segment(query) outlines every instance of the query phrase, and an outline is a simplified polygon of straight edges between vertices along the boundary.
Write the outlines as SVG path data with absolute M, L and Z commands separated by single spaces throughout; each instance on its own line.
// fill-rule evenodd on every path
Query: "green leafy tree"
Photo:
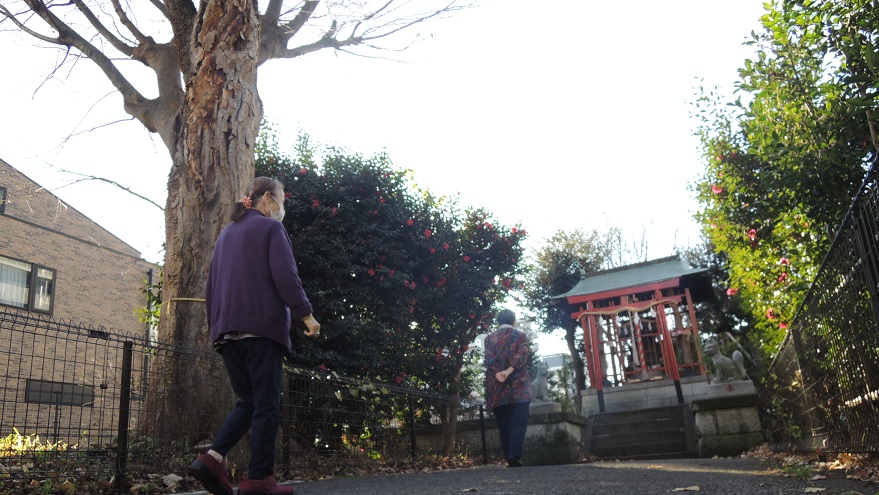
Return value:
M 750 338 L 769 356 L 774 355 L 828 249 L 835 227 L 842 218 L 862 180 L 866 166 L 874 158 L 877 142 L 872 113 L 877 89 L 876 52 L 877 16 L 871 2 L 783 2 L 773 4 L 762 19 L 764 30 L 751 36 L 756 55 L 740 68 L 739 99 L 729 104 L 701 88 L 695 107 L 702 121 L 696 132 L 701 140 L 706 171 L 694 186 L 703 210 L 696 216 L 708 240 L 723 257 L 728 276 L 726 289 L 736 294 L 753 321 Z
M 583 338 L 578 325 L 571 317 L 571 311 L 566 302 L 555 297 L 572 289 L 586 273 L 611 267 L 611 260 L 621 244 L 621 232 L 617 229 L 613 229 L 603 234 L 595 230 L 589 232 L 580 229 L 571 231 L 557 231 L 550 236 L 529 262 L 530 268 L 523 301 L 525 306 L 534 313 L 542 324 L 540 330 L 548 333 L 560 328 L 565 329 L 565 338 L 572 361 L 574 372 L 573 382 L 578 393 L 586 388 L 586 378 L 583 359 Z

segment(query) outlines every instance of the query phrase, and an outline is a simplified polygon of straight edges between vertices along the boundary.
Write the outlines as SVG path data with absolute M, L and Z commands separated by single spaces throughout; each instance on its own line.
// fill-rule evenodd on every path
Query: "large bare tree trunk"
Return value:
M 227 223 L 232 206 L 254 174 L 254 145 L 262 116 L 262 106 L 256 89 L 259 42 L 259 18 L 256 3 L 246 0 L 212 0 L 202 5 L 193 25 L 192 42 L 183 54 L 191 58 L 183 62 L 186 90 L 179 136 L 173 151 L 173 164 L 169 178 L 166 211 L 166 243 L 165 278 L 163 298 L 166 302 L 159 329 L 160 338 L 181 345 L 210 350 L 204 303 L 184 299 L 203 298 L 210 258 L 216 238 Z M 152 397 L 158 434 L 163 436 L 184 432 L 191 444 L 207 438 L 216 431 L 233 401 L 222 362 L 216 359 L 183 357 L 179 359 L 167 354 L 158 357 L 158 393 Z

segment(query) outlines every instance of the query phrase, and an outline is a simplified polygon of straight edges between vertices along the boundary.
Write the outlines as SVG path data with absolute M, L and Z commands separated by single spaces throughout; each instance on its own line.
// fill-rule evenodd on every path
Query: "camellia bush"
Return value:
M 739 71 L 738 100 L 729 103 L 701 88 L 694 110 L 702 120 L 697 132 L 702 144 L 706 173 L 693 185 L 703 209 L 697 216 L 707 240 L 726 262 L 726 297 L 739 298 L 742 306 L 752 317 L 753 326 L 747 337 L 768 356 L 774 356 L 824 258 L 835 233 L 876 154 L 875 99 L 879 85 L 879 47 L 876 43 L 879 19 L 870 2 L 782 1 L 770 4 L 762 20 L 764 31 L 751 33 L 755 54 Z
M 264 133 L 257 152 L 257 174 L 275 177 L 284 183 L 287 198 L 285 223 L 304 285 L 322 327 L 320 340 L 312 341 L 293 331 L 294 360 L 297 365 L 447 393 L 465 394 L 481 383 L 481 373 L 467 372 L 466 362 L 474 360 L 468 347 L 478 334 L 490 331 L 498 305 L 521 284 L 522 241 L 527 233 L 519 227 L 502 226 L 483 208 L 460 208 L 448 198 L 439 198 L 414 186 L 410 172 L 395 168 L 385 152 L 366 157 L 330 146 L 319 154 L 306 135 L 300 136 L 290 157 L 280 152 L 275 135 Z

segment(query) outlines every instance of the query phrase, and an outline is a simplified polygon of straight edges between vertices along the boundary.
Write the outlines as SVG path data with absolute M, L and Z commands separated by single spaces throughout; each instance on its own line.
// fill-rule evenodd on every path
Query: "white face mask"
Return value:
M 270 216 L 277 221 L 282 222 L 285 215 L 285 210 L 283 204 L 279 202 L 275 199 L 272 194 L 272 198 L 279 206 L 279 210 L 275 211 L 269 208 Z
M 269 216 L 280 222 L 284 222 L 284 204 L 278 202 L 278 201 L 273 194 L 271 194 L 272 200 L 276 203 L 278 203 L 278 211 L 273 210 L 271 206 L 269 206 Z

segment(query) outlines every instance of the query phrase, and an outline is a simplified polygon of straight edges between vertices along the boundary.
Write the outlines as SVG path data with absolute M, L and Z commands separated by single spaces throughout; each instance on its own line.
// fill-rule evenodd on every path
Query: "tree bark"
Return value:
M 262 105 L 257 92 L 257 70 L 259 43 L 259 16 L 256 3 L 246 0 L 211 0 L 202 4 L 194 22 L 188 61 L 180 64 L 193 70 L 185 74 L 186 88 L 179 134 L 172 151 L 172 167 L 169 177 L 166 211 L 166 244 L 164 308 L 159 329 L 160 338 L 179 345 L 210 349 L 204 303 L 186 300 L 203 298 L 206 279 L 215 240 L 228 221 L 232 205 L 254 174 L 254 147 L 262 115 Z M 222 362 L 209 356 L 194 359 L 161 354 L 157 358 L 157 393 L 153 397 L 157 434 L 166 439 L 185 431 L 190 444 L 210 437 L 216 431 L 233 402 Z
M 575 324 L 566 329 L 565 339 L 569 349 L 569 353 L 572 359 L 575 376 L 574 377 L 574 383 L 576 388 L 577 394 L 573 401 L 575 411 L 579 414 L 581 410 L 581 392 L 586 389 L 585 381 L 584 364 L 579 351 L 576 347 L 576 342 L 575 337 L 578 326 Z
M 450 393 L 456 400 L 448 404 L 446 421 L 444 422 L 443 451 L 448 457 L 455 453 L 457 421 L 460 400 L 459 395 L 460 391 L 459 382 L 455 380 Z M 460 379 L 460 369 L 455 377 Z

